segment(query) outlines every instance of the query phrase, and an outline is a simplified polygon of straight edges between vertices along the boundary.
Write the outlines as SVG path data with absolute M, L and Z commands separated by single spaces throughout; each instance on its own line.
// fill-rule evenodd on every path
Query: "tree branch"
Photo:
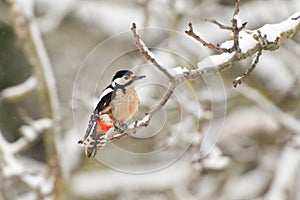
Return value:
M 134 22 L 132 25 L 131 31 L 132 31 L 134 36 L 134 40 L 136 45 L 140 51 L 141 53 L 147 61 L 149 61 L 155 66 L 166 76 L 170 79 L 174 78 L 173 77 L 164 67 L 159 64 L 155 58 L 154 54 L 147 48 L 142 40 L 141 40 L 139 35 L 136 30 L 136 25 Z
M 263 50 L 274 50 L 275 46 L 278 48 L 283 41 L 295 35 L 300 27 L 300 20 L 297 21 L 293 20 L 294 26 L 288 28 L 277 35 L 275 41 L 270 41 L 268 37 L 262 37 L 260 34 L 272 32 L 273 29 L 278 29 L 279 24 L 268 25 L 268 31 L 263 27 L 252 32 L 243 32 L 243 37 L 239 40 L 238 44 L 244 46 L 240 50 L 240 56 L 235 56 L 236 52 L 230 52 L 235 48 L 232 40 L 224 42 L 221 46 L 233 46 L 227 49 L 221 47 L 222 51 L 226 49 L 222 54 L 209 56 L 197 64 L 199 69 L 191 70 L 183 70 L 175 76 L 173 76 L 162 66 L 156 64 L 158 63 L 152 52 L 147 48 L 142 40 L 137 33 L 135 23 L 133 23 L 132 31 L 135 39 L 136 44 L 142 55 L 165 74 L 169 79 L 169 87 L 160 101 L 160 103 L 149 111 L 143 119 L 135 121 L 127 127 L 127 129 L 118 134 L 115 135 L 107 140 L 112 141 L 128 135 L 133 134 L 140 128 L 148 126 L 153 116 L 160 108 L 164 106 L 169 99 L 177 85 L 188 79 L 195 79 L 209 73 L 218 73 L 230 67 L 233 63 L 249 57 L 255 53 L 257 53 L 250 68 L 241 76 L 236 79 L 237 82 L 241 81 L 247 77 L 253 70 L 258 62 Z M 190 29 L 187 34 L 195 35 L 193 31 L 192 25 L 190 25 Z M 295 15 L 300 15 L 297 13 L 287 19 L 286 22 L 290 22 Z M 237 28 L 239 33 L 245 25 L 243 25 Z M 290 34 L 282 34 L 287 32 Z
M 235 52 L 234 58 L 235 56 L 238 60 L 241 57 L 240 52 L 241 54 L 241 50 L 239 44 L 239 34 L 241 30 L 243 30 L 247 23 L 241 23 L 239 18 L 238 17 L 240 2 L 241 1 L 237 0 L 235 2 L 235 8 L 232 20 L 231 21 L 232 24 L 231 27 L 223 25 L 215 20 L 206 20 L 219 26 L 219 28 L 224 29 L 231 30 L 233 34 L 233 43 L 231 47 L 229 48 L 224 48 L 216 46 L 211 43 L 209 43 L 200 38 L 193 30 L 192 23 L 188 23 L 189 29 L 184 32 L 201 43 L 202 45 L 207 47 L 212 50 L 222 53 L 230 53 Z
M 300 18 L 297 17 L 300 15 L 299 11 L 291 16 L 286 20 L 280 23 L 276 24 L 268 24 L 262 27 L 252 31 L 244 31 L 243 29 L 246 24 L 238 22 L 239 18 L 235 15 L 232 21 L 233 41 L 229 40 L 224 42 L 217 48 L 213 45 L 205 45 L 209 48 L 213 50 L 219 50 L 222 54 L 208 56 L 198 63 L 198 69 L 190 73 L 189 73 L 193 79 L 206 73 L 213 73 L 220 72 L 226 69 L 232 65 L 232 64 L 241 60 L 247 58 L 260 51 L 266 50 L 271 51 L 278 49 L 283 42 L 288 39 L 293 37 L 298 31 L 300 27 Z M 190 23 L 189 25 L 190 29 L 185 32 L 194 38 L 198 41 L 199 36 L 193 32 Z M 256 67 L 252 65 L 249 69 L 252 70 Z M 236 6 L 240 5 L 236 2 Z M 237 7 L 235 11 L 239 10 Z M 234 52 L 234 55 L 230 54 Z

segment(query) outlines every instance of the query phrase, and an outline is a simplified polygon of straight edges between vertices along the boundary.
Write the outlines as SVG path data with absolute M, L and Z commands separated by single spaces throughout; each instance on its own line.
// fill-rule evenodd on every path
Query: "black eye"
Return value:
M 125 76 L 124 79 L 127 80 L 130 78 L 127 76 Z

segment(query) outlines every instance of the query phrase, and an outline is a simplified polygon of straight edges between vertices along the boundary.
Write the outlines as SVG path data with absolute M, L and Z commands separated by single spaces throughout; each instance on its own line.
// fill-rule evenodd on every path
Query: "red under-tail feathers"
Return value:
M 113 123 L 106 123 L 102 121 L 99 117 L 97 110 L 95 110 L 95 111 L 91 116 L 89 122 L 88 129 L 87 127 L 86 133 L 83 140 L 78 141 L 79 144 L 83 144 L 84 147 L 85 145 L 85 155 L 89 157 L 93 156 L 94 157 L 101 148 L 106 144 L 107 140 L 106 133 L 113 127 Z

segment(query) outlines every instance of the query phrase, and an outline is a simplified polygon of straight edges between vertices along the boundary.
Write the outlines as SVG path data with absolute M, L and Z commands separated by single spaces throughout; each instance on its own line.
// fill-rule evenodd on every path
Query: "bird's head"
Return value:
M 117 72 L 116 73 L 113 78 L 112 81 L 113 86 L 118 85 L 123 86 L 121 85 L 125 85 L 127 86 L 132 85 L 135 81 L 146 77 L 144 76 L 136 76 L 132 71 L 128 70 L 121 70 Z

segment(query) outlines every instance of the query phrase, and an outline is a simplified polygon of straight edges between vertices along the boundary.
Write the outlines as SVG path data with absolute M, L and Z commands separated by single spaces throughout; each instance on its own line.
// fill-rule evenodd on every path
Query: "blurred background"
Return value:
M 153 66 L 146 62 L 134 45 L 134 39 L 130 30 L 132 23 L 136 23 L 141 37 L 154 54 L 159 63 L 171 71 L 179 66 L 194 70 L 200 60 L 214 53 L 184 34 L 189 22 L 193 23 L 194 29 L 208 42 L 219 44 L 230 38 L 230 32 L 219 28 L 203 19 L 214 19 L 229 26 L 234 8 L 234 0 L 114 0 L 110 1 L 92 0 L 1 0 L 0 8 L 0 199 L 84 199 L 88 200 L 183 199 L 249 200 L 256 199 L 285 200 L 300 199 L 300 155 L 299 148 L 300 120 L 300 67 L 300 34 L 284 42 L 278 50 L 270 52 L 264 51 L 255 70 L 245 82 L 236 88 L 232 87 L 232 81 L 247 70 L 253 58 L 244 59 L 220 74 L 213 74 L 191 81 L 187 81 L 177 87 L 166 106 L 156 113 L 149 127 L 143 128 L 137 133 L 106 145 L 95 158 L 88 159 L 84 155 L 84 149 L 76 142 L 83 138 L 92 111 L 102 90 L 109 84 L 114 73 L 121 69 L 128 69 L 148 77 L 136 85 L 141 102 L 139 110 L 131 121 L 142 118 L 152 107 L 158 104 L 168 85 L 168 80 Z M 266 24 L 279 23 L 300 10 L 300 2 L 296 0 L 242 0 L 239 17 L 247 23 L 247 29 L 256 29 Z M 110 135 L 116 134 L 111 130 Z

